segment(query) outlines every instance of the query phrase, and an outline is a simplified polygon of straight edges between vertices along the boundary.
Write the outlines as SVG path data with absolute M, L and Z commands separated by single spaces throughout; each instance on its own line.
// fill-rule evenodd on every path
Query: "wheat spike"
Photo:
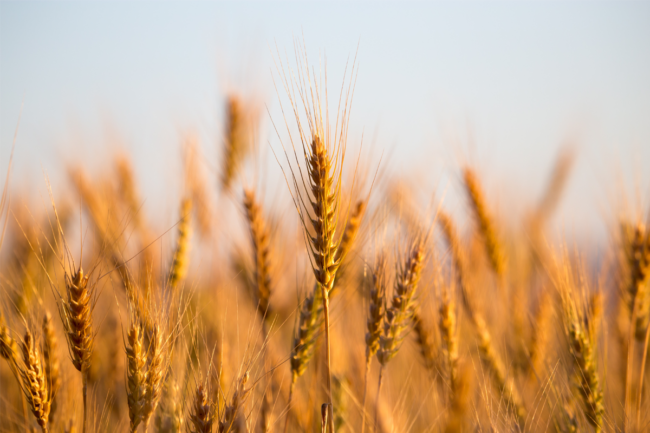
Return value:
M 431 373 L 434 378 L 437 378 L 439 373 L 439 368 L 437 354 L 437 346 L 435 342 L 434 335 L 423 321 L 420 312 L 415 311 L 412 318 L 413 326 L 415 333 L 415 339 L 421 355 L 425 368 Z
M 89 368 L 93 347 L 92 312 L 92 303 L 90 291 L 88 287 L 89 277 L 84 275 L 83 271 L 80 266 L 78 271 L 71 277 L 67 272 L 65 275 L 66 281 L 67 297 L 63 306 L 63 320 L 70 352 L 73 364 L 77 370 L 83 373 Z
M 57 393 L 61 385 L 60 366 L 57 352 L 58 350 L 58 345 L 50 313 L 46 312 L 43 319 L 42 329 L 44 338 L 43 351 L 43 356 L 45 368 L 45 373 L 50 389 L 50 398 L 51 402 L 50 415 L 50 422 L 57 407 Z
M 262 213 L 260 206 L 256 201 L 255 194 L 252 190 L 244 190 L 244 205 L 249 226 L 255 261 L 254 279 L 256 284 L 258 303 L 258 311 L 261 317 L 269 317 L 270 312 L 269 307 L 269 301 L 272 289 L 271 279 L 270 246 L 270 234 Z
M 208 392 L 203 384 L 199 384 L 196 390 L 193 407 L 189 419 L 192 426 L 188 425 L 188 430 L 192 433 L 212 433 L 212 428 L 214 420 L 214 415 L 211 401 L 209 399 Z
M 17 359 L 18 351 L 18 347 L 16 342 L 11 336 L 10 332 L 8 328 L 4 323 L 3 317 L 0 316 L 0 356 L 10 362 L 12 362 Z
M 440 306 L 439 313 L 439 326 L 442 338 L 445 348 L 445 354 L 448 367 L 452 398 L 459 392 L 458 376 L 458 362 L 459 358 L 458 349 L 458 341 L 455 304 L 445 289 Z
M 366 208 L 366 202 L 363 200 L 358 200 L 348 218 L 335 258 L 335 262 L 342 262 L 354 246 Z
M 304 373 L 313 355 L 315 346 L 318 328 L 322 322 L 321 318 L 322 310 L 322 292 L 315 286 L 313 291 L 303 302 L 300 314 L 297 333 L 293 340 L 291 361 L 292 381 L 293 382 Z
M 178 226 L 178 235 L 169 278 L 169 287 L 172 289 L 176 288 L 181 280 L 184 279 L 187 272 L 189 257 L 189 251 L 191 231 L 191 217 L 192 203 L 191 199 L 185 198 L 181 204 L 181 217 Z
M 367 320 L 366 347 L 366 361 L 368 365 L 371 359 L 377 352 L 379 348 L 379 344 L 383 329 L 382 330 L 385 315 L 386 305 L 387 265 L 387 261 L 385 255 L 380 255 L 377 259 L 372 271 L 372 279 L 373 285 L 370 292 L 369 315 Z
M 472 210 L 484 242 L 485 249 L 491 265 L 493 269 L 498 276 L 502 276 L 504 271 L 504 258 L 503 249 L 498 238 L 494 223 L 488 209 L 482 189 L 474 171 L 467 167 L 463 172 L 463 177 L 465 186 L 471 205 Z
M 647 231 L 644 225 L 639 223 L 634 229 L 634 233 L 628 248 L 626 249 L 629 272 L 627 286 L 628 306 L 631 315 L 636 304 L 636 314 L 634 326 L 636 338 L 642 340 L 645 336 L 645 332 L 650 314 L 650 232 Z
M 380 348 L 377 355 L 381 365 L 385 366 L 396 354 L 401 344 L 414 311 L 414 299 L 421 274 L 424 258 L 424 248 L 420 239 L 412 242 L 410 250 L 403 264 L 399 266 L 395 283 L 395 292 L 393 296 L 391 307 L 386 312 L 386 320 L 384 326 L 384 333 L 380 339 Z
M 226 102 L 226 126 L 225 141 L 223 161 L 223 172 L 221 178 L 221 185 L 223 189 L 230 189 L 232 183 L 235 179 L 243 162 L 251 148 L 251 139 L 254 120 L 253 118 L 254 114 L 248 105 L 244 103 L 243 99 L 236 95 L 230 95 Z
M 127 394 L 130 424 L 130 432 L 136 432 L 139 425 L 143 419 L 145 402 L 147 387 L 146 354 L 143 345 L 143 333 L 140 325 L 133 320 L 128 332 L 127 338 L 128 346 L 126 347 L 127 365 Z
M 582 399 L 584 411 L 587 419 L 597 432 L 602 431 L 604 410 L 603 401 L 603 394 L 600 383 L 596 362 L 596 352 L 593 322 L 589 317 L 585 317 L 586 313 L 580 310 L 576 304 L 572 287 L 572 281 L 568 270 L 565 265 L 560 271 L 558 284 L 562 300 L 563 320 L 565 333 L 569 343 L 569 348 L 576 371 L 576 387 Z
M 31 332 L 27 331 L 24 338 L 22 345 L 23 364 L 19 369 L 20 375 L 22 379 L 22 389 L 32 412 L 41 428 L 44 433 L 48 432 L 48 424 L 50 408 L 50 399 L 51 395 L 44 369 L 42 368 L 43 361 L 38 350 L 35 346 Z
M 547 355 L 547 351 L 549 340 L 549 330 L 553 313 L 553 299 L 547 290 L 543 290 L 535 316 L 535 324 L 531 341 L 531 345 L 529 350 L 530 356 L 531 375 L 538 374 L 543 367 Z

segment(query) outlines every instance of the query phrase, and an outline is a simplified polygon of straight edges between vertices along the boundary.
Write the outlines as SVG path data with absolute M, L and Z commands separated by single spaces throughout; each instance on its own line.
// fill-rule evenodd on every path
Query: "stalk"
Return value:
M 377 393 L 375 405 L 375 417 L 374 422 L 373 433 L 377 431 L 378 422 L 379 404 L 380 393 L 383 380 L 383 375 L 384 369 L 383 364 L 380 368 Z

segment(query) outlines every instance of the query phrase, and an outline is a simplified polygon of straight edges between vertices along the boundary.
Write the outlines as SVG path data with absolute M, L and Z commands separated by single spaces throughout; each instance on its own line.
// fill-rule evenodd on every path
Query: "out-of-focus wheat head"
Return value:
M 574 271 L 566 258 L 556 259 L 556 268 L 554 278 L 561 297 L 564 329 L 575 369 L 575 384 L 576 392 L 581 396 L 583 409 L 587 419 L 597 432 L 603 430 L 604 400 L 597 365 L 597 358 L 595 324 L 588 307 L 582 304 L 580 299 L 586 288 L 576 285 Z M 584 284 L 585 277 L 581 275 L 579 285 Z
M 475 173 L 471 168 L 467 167 L 463 170 L 463 177 L 464 183 L 470 202 L 474 217 L 476 221 L 484 243 L 486 252 L 492 267 L 498 276 L 502 276 L 504 272 L 505 262 L 505 257 L 502 245 L 496 230 L 492 215 L 489 213 L 486 200 L 478 178 Z
M 258 311 L 262 317 L 266 318 L 270 315 L 269 302 L 272 290 L 271 271 L 270 234 L 260 206 L 256 201 L 255 193 L 251 190 L 244 190 L 244 206 L 246 213 L 254 256 L 254 277 L 258 306 L 257 304 Z
M 227 97 L 226 104 L 226 110 L 224 143 L 222 165 L 221 185 L 223 189 L 229 189 L 237 176 L 246 157 L 252 149 L 258 114 L 254 106 L 251 102 L 246 100 L 240 95 L 233 93 Z
M 214 421 L 214 410 L 213 405 L 209 398 L 209 394 L 204 384 L 199 384 L 196 389 L 190 414 L 189 421 L 188 430 L 192 433 L 212 433 L 212 428 Z
M 191 198 L 186 198 L 182 200 L 180 208 L 180 218 L 178 225 L 176 245 L 171 266 L 169 280 L 168 284 L 171 289 L 175 289 L 186 276 L 189 260 L 189 254 L 191 231 L 191 212 L 193 205 Z
M 383 367 L 395 356 L 401 345 L 413 315 L 415 306 L 415 296 L 421 275 L 424 259 L 424 241 L 418 236 L 410 242 L 409 249 L 402 261 L 398 266 L 391 306 L 387 309 L 383 335 L 380 339 L 380 347 L 377 355 L 379 361 Z

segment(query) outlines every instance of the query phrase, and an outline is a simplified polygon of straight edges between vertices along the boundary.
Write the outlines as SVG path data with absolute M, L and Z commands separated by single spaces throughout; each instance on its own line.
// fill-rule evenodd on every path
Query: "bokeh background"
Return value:
M 632 201 L 648 200 L 634 191 L 648 191 L 650 154 L 650 2 L 430 2 L 426 3 L 328 2 L 4 2 L 0 3 L 0 159 L 5 168 L 21 110 L 12 183 L 22 192 L 44 194 L 46 175 L 55 186 L 66 181 L 65 166 L 82 162 L 91 170 L 102 167 L 119 146 L 132 156 L 148 214 L 155 220 L 158 209 L 176 210 L 182 136 L 190 131 L 200 136 L 203 159 L 217 186 L 225 94 L 233 89 L 256 97 L 264 107 L 259 146 L 278 151 L 285 132 L 276 133 L 271 122 L 283 123 L 278 101 L 285 95 L 273 85 L 278 75 L 277 56 L 293 64 L 295 40 L 305 41 L 312 64 L 326 63 L 333 104 L 347 63 L 356 59 L 358 69 L 349 138 L 352 149 L 363 140 L 365 152 L 380 156 L 392 175 L 416 173 L 439 190 L 455 187 L 458 165 L 466 160 L 478 166 L 488 189 L 503 213 L 539 196 L 560 147 L 570 142 L 577 150 L 577 161 L 555 223 L 556 230 L 576 239 L 605 242 L 611 205 L 625 195 Z M 269 174 L 273 184 L 286 189 L 278 175 Z

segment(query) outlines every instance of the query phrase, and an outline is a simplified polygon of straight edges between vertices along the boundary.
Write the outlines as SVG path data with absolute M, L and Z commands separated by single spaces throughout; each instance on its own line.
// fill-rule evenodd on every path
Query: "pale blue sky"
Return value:
M 418 170 L 430 169 L 433 180 L 458 159 L 458 150 L 480 164 L 491 188 L 504 194 L 538 194 L 558 148 L 567 134 L 576 136 L 580 145 L 579 163 L 562 209 L 567 223 L 591 228 L 612 191 L 605 191 L 620 169 L 629 176 L 645 171 L 643 185 L 648 192 L 650 153 L 650 2 L 497 2 L 361 3 L 289 2 L 136 2 L 74 2 L 64 3 L 0 2 L 0 159 L 6 161 L 22 101 L 24 105 L 18 143 L 14 181 L 42 188 L 42 168 L 56 180 L 65 164 L 83 158 L 91 168 L 101 166 L 110 154 L 104 135 L 114 127 L 136 159 L 149 207 L 176 205 L 167 193 L 177 162 L 180 131 L 192 128 L 201 133 L 207 160 L 217 168 L 217 139 L 221 126 L 223 90 L 229 85 L 261 95 L 276 122 L 280 117 L 271 75 L 274 70 L 270 48 L 276 45 L 292 57 L 293 38 L 303 33 L 314 63 L 320 50 L 327 53 L 330 83 L 339 81 L 346 61 L 359 48 L 359 66 L 350 137 L 358 142 L 364 130 L 367 143 L 392 154 L 393 172 L 405 169 L 412 160 Z M 278 141 L 267 122 L 263 135 L 274 145 Z M 470 135 L 474 144 L 459 144 L 452 137 Z

